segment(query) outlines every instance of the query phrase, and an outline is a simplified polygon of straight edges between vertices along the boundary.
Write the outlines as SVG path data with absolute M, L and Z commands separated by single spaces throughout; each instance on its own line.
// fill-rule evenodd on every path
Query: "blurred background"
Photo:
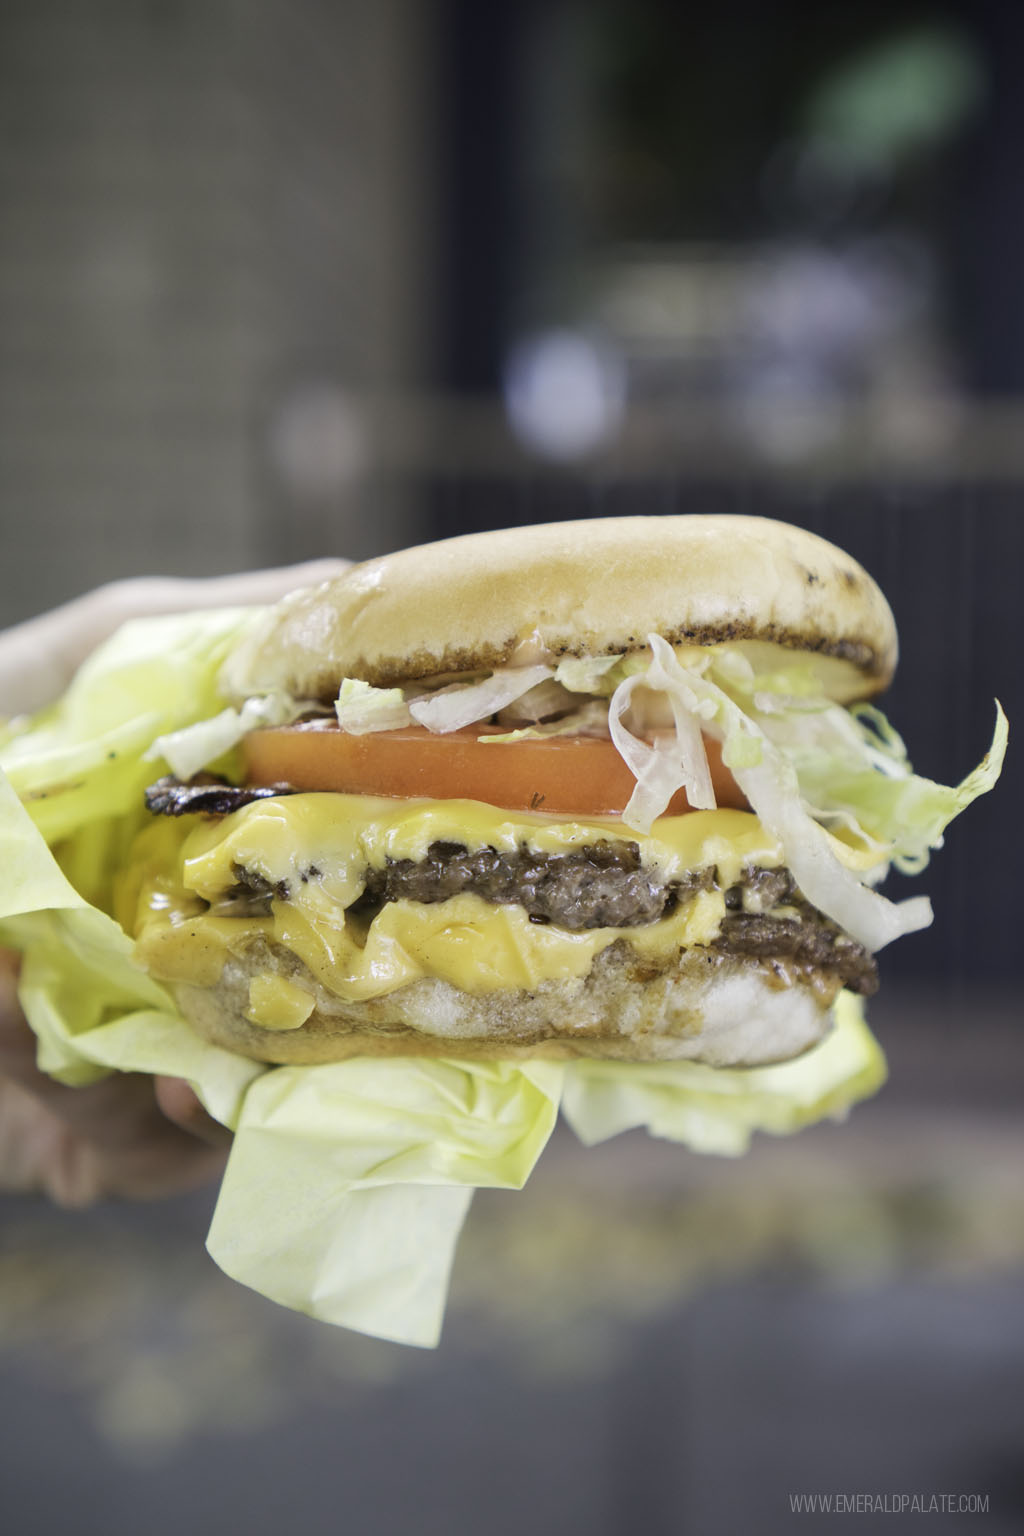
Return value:
M 901 632 L 902 665 L 887 706 L 920 772 L 952 782 L 983 755 L 997 694 L 1020 723 L 1024 645 L 1024 8 L 1012 0 L 720 0 L 716 6 L 618 0 L 2 0 L 0 31 L 0 627 L 120 575 L 216 573 L 334 553 L 357 557 L 476 528 L 598 515 L 712 510 L 777 515 L 836 540 L 864 562 L 890 596 Z M 1000 788 L 969 812 L 923 879 L 937 923 L 886 952 L 872 1021 L 891 1059 L 891 1085 L 850 1119 L 722 1164 L 632 1136 L 590 1153 L 559 1134 L 523 1196 L 478 1196 L 460 1255 L 447 1337 L 436 1356 L 330 1333 L 230 1286 L 202 1255 L 205 1198 L 71 1215 L 7 1200 L 0 1246 L 1 1487 L 17 1533 L 213 1530 L 514 1531 L 786 1531 L 794 1491 L 988 1492 L 991 1535 L 1024 1526 L 1024 1146 L 1014 803 L 1024 789 L 1013 752 Z

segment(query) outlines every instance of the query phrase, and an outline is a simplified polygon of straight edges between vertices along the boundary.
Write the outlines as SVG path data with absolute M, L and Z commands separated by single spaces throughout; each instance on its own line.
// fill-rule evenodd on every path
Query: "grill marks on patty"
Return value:
M 727 954 L 765 961 L 788 961 L 799 967 L 832 973 L 840 977 L 845 988 L 865 996 L 872 996 L 878 988 L 877 965 L 869 952 L 802 899 L 797 898 L 792 915 L 727 914 L 712 947 Z
M 487 847 L 471 853 L 464 845 L 439 841 L 430 845 L 425 861 L 399 860 L 369 871 L 362 904 L 375 907 L 400 899 L 432 903 L 467 892 L 497 904 L 516 904 L 524 907 L 534 922 L 555 922 L 570 930 L 636 926 L 656 921 L 680 901 L 714 884 L 713 869 L 693 873 L 684 881 L 666 885 L 642 865 L 638 844 L 604 840 L 568 854 L 545 854 L 522 848 L 510 854 Z
M 488 847 L 472 852 L 460 843 L 432 842 L 424 860 L 391 860 L 381 869 L 368 869 L 363 894 L 350 910 L 355 916 L 371 919 L 386 903 L 401 900 L 435 903 L 469 892 L 497 904 L 520 904 L 537 923 L 553 922 L 572 931 L 604 927 L 629 928 L 654 922 L 700 893 L 717 887 L 717 872 L 713 867 L 689 873 L 683 880 L 663 881 L 643 866 L 638 844 L 604 840 L 568 854 L 546 854 L 523 848 L 508 854 Z M 760 962 L 831 974 L 852 991 L 871 996 L 877 988 L 877 969 L 872 955 L 802 898 L 788 869 L 753 866 L 725 892 L 726 915 L 711 950 Z M 272 882 L 236 863 L 232 872 L 236 882 L 213 908 L 217 916 L 269 916 L 273 899 L 286 900 L 292 894 L 288 881 Z M 297 877 L 303 883 L 319 877 L 319 869 L 312 865 Z
M 210 909 L 214 916 L 248 918 L 270 916 L 272 899 L 287 900 L 292 892 L 287 880 L 272 882 L 238 862 L 232 865 L 232 873 L 235 883 L 225 891 Z M 320 873 L 315 868 L 303 875 L 304 880 Z
M 188 814 L 226 815 L 258 800 L 297 792 L 291 786 L 282 784 L 270 786 L 235 786 L 219 776 L 208 773 L 199 773 L 185 783 L 172 775 L 165 776 L 145 789 L 145 804 L 151 813 L 178 817 Z
M 497 904 L 520 904 L 537 924 L 553 922 L 574 932 L 601 927 L 629 928 L 652 923 L 718 883 L 716 868 L 690 872 L 682 880 L 664 881 L 642 864 L 638 843 L 602 839 L 570 854 L 545 854 L 523 847 L 509 854 L 488 847 L 473 852 L 456 842 L 434 841 L 422 861 L 398 860 L 367 870 L 364 893 L 350 911 L 368 919 L 387 903 L 401 899 L 433 904 L 467 892 Z M 802 898 L 788 869 L 755 867 L 744 870 L 741 880 L 725 891 L 726 914 L 710 949 L 774 966 L 830 973 L 850 990 L 871 996 L 878 987 L 877 967 L 871 954 Z M 196 813 L 221 816 L 259 799 L 295 792 L 290 786 L 239 787 L 205 772 L 185 783 L 169 775 L 146 789 L 146 804 L 153 813 L 175 816 Z M 271 882 L 241 864 L 233 865 L 234 882 L 210 908 L 215 916 L 247 918 L 270 916 L 272 900 L 287 900 L 292 893 L 289 881 Z M 321 871 L 313 864 L 297 876 L 302 883 L 318 878 Z

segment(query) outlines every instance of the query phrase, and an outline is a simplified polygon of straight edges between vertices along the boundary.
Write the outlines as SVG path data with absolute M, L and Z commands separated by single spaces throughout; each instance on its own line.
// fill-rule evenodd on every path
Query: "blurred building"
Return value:
M 892 599 L 903 657 L 888 706 L 920 771 L 953 782 L 982 755 L 998 694 L 1020 730 L 1024 641 L 1024 196 L 1024 6 L 1005 0 L 718 0 L 89 0 L 4 0 L 0 15 L 0 627 L 119 575 L 220 572 L 336 552 L 361 557 L 442 534 L 558 518 L 706 510 L 778 515 L 838 541 L 865 563 Z M 955 826 L 925 879 L 937 923 L 882 954 L 883 988 L 871 1016 L 893 1066 L 890 1087 L 844 1124 L 757 1145 L 741 1164 L 695 1157 L 637 1135 L 586 1152 L 559 1133 L 524 1194 L 483 1196 L 458 1264 L 453 1314 L 437 1357 L 329 1332 L 233 1286 L 204 1260 L 205 1198 L 72 1214 L 9 1198 L 0 1239 L 1 1485 L 17 1536 L 205 1530 L 416 1531 L 787 1532 L 799 1491 L 980 1494 L 989 1536 L 1021 1529 L 1021 1047 L 1014 815 L 1024 787 L 1013 743 L 1002 785 Z
M 13 2 L 0 11 L 0 423 L 0 504 L 4 542 L 0 610 L 4 623 L 107 578 L 147 571 L 225 571 L 329 549 L 365 554 L 408 537 L 399 493 L 374 496 L 372 518 L 360 493 L 371 460 L 364 401 L 409 386 L 421 373 L 424 338 L 424 80 L 419 7 L 406 3 L 282 5 L 270 0 L 109 0 L 85 7 L 66 0 Z

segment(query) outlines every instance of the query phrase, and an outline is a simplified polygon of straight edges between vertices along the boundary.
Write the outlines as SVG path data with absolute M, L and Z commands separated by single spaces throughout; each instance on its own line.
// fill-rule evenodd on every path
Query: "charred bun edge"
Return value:
M 753 640 L 837 660 L 845 669 L 841 698 L 865 697 L 883 690 L 892 678 L 898 651 L 893 613 L 876 583 L 852 557 L 813 533 L 773 520 L 736 515 L 690 515 L 587 520 L 467 535 L 379 557 L 281 604 L 224 670 L 228 693 L 235 698 L 280 686 L 305 698 L 333 699 L 344 676 L 385 687 L 438 675 L 490 670 L 510 664 L 517 647 L 530 640 L 551 657 L 628 653 L 644 648 L 652 631 L 674 644 L 710 645 Z
M 759 640 L 797 651 L 825 655 L 847 662 L 863 674 L 871 692 L 880 691 L 891 681 L 892 665 L 869 641 L 848 638 L 839 640 L 769 624 L 746 624 L 737 621 L 717 626 L 682 627 L 674 631 L 658 630 L 671 645 L 707 646 L 743 640 Z M 357 657 L 350 675 L 376 686 L 391 686 L 441 674 L 489 670 L 508 665 L 519 641 L 512 636 L 501 645 L 485 646 L 469 650 L 447 650 L 439 655 L 424 652 L 375 658 Z M 605 654 L 628 654 L 646 648 L 646 637 L 629 636 L 621 638 L 610 637 L 603 647 Z M 550 646 L 552 654 L 559 658 L 599 654 L 590 646 L 566 641 Z M 332 703 L 337 691 L 337 678 L 324 676 L 322 687 L 310 696 Z

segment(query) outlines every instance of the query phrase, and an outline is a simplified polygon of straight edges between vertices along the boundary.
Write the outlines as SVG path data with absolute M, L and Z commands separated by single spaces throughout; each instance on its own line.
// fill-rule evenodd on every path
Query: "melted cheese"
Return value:
M 781 845 L 751 813 L 731 810 L 703 811 L 659 819 L 646 838 L 633 832 L 615 817 L 566 820 L 537 814 L 502 811 L 471 800 L 410 801 L 323 793 L 311 793 L 258 801 L 217 822 L 202 822 L 186 839 L 183 851 L 184 888 L 212 901 L 235 882 L 234 864 L 256 872 L 274 886 L 286 882 L 296 898 L 298 884 L 314 884 L 326 900 L 349 905 L 361 894 L 366 867 L 383 868 L 389 860 L 424 860 L 436 840 L 464 845 L 472 852 L 485 847 L 513 853 L 525 845 L 542 853 L 564 854 L 607 839 L 638 843 L 643 863 L 665 880 L 681 879 L 688 871 L 717 865 L 723 886 L 734 883 L 746 865 L 777 866 L 782 860 Z
M 600 951 L 623 937 L 640 955 L 665 960 L 680 948 L 709 944 L 717 935 L 725 910 L 723 893 L 748 865 L 779 866 L 782 847 L 751 813 L 719 809 L 660 819 L 646 838 L 626 831 L 625 840 L 639 844 L 643 863 L 665 879 L 680 878 L 688 871 L 717 866 L 718 889 L 702 892 L 657 922 L 623 929 L 608 927 L 577 932 L 532 921 L 520 906 L 495 905 L 468 893 L 429 905 L 405 900 L 387 903 L 367 925 L 346 912 L 363 891 L 365 870 L 398 859 L 422 860 L 435 840 L 512 852 L 524 846 L 550 853 L 566 853 L 604 839 L 623 839 L 624 829 L 616 818 L 562 821 L 550 816 L 506 812 L 468 801 L 398 801 L 332 794 L 303 794 L 257 802 L 215 822 L 153 835 L 160 848 L 141 856 L 142 874 L 131 891 L 139 899 L 135 926 L 141 958 L 154 975 L 167 980 L 215 985 L 227 957 L 265 939 L 283 945 L 300 959 L 319 983 L 341 999 L 366 1000 L 423 977 L 438 977 L 472 994 L 585 976 Z M 295 983 L 257 977 L 250 991 L 249 1018 L 268 1029 L 299 1028 L 312 1007 L 309 994 Z M 265 917 L 215 917 L 204 910 L 237 881 L 238 866 L 259 875 L 281 893 Z M 166 858 L 177 848 L 169 874 Z
M 265 1029 L 287 1031 L 300 1028 L 314 1010 L 315 1000 L 310 992 L 287 978 L 270 974 L 261 974 L 252 978 L 249 987 L 249 1004 L 246 1015 L 250 1021 Z
M 423 977 L 439 978 L 471 994 L 506 988 L 534 989 L 541 981 L 585 977 L 599 951 L 624 937 L 644 956 L 666 959 L 683 947 L 712 942 L 725 912 L 722 892 L 704 892 L 657 923 L 625 929 L 601 928 L 576 932 L 546 924 L 533 924 L 522 907 L 496 906 L 467 893 L 431 905 L 404 901 L 387 903 L 362 935 L 341 917 L 336 927 L 313 919 L 296 904 L 275 901 L 272 919 L 177 918 L 172 909 L 158 909 L 143 923 L 137 940 L 141 960 L 160 979 L 214 986 L 227 956 L 262 938 L 277 941 L 302 960 L 317 981 L 333 995 L 351 1001 L 365 1001 Z M 255 989 L 250 985 L 248 1018 L 266 1028 L 298 1028 L 312 1009 L 312 999 L 297 986 L 285 996 L 276 989 Z

